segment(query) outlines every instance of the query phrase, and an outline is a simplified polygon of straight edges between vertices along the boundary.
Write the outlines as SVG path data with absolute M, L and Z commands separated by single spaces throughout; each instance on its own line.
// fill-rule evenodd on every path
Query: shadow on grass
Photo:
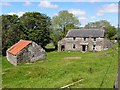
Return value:
M 45 51 L 48 52 L 52 52 L 58 50 L 54 48 L 46 48 Z

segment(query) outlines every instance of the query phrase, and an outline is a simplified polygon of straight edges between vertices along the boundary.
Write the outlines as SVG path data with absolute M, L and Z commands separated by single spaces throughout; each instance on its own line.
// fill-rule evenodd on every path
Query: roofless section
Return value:
M 70 30 L 67 34 L 66 36 L 67 38 L 70 37 L 83 37 L 81 38 L 86 37 L 104 37 L 104 30 L 96 29 L 72 29 L 74 30 Z

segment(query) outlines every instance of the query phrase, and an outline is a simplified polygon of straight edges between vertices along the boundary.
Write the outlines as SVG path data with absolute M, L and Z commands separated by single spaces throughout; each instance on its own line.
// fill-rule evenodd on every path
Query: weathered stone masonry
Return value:
M 105 48 L 105 44 L 106 46 L 107 49 L 108 47 L 107 48 L 108 44 L 110 46 L 110 42 L 108 43 L 108 40 L 106 44 L 105 43 L 106 42 L 104 38 L 104 30 L 90 30 L 86 29 L 88 30 L 71 30 L 67 33 L 66 37 L 62 39 L 62 40 L 58 42 L 58 51 L 100 51 L 104 49 Z
M 15 47 L 18 47 L 16 46 L 19 44 L 19 42 L 23 41 L 22 42 L 26 41 L 27 40 L 21 40 L 19 41 L 18 44 L 15 45 L 14 45 L 10 48 L 8 49 L 6 53 L 7 53 L 7 58 L 9 62 L 15 65 L 20 64 L 18 63 L 24 62 L 29 63 L 27 62 L 32 62 L 42 59 L 44 59 L 46 56 L 45 50 L 40 46 L 35 43 L 36 42 L 30 41 L 32 42 L 27 45 L 28 46 L 22 47 L 24 48 L 20 50 L 17 54 L 13 54 L 9 52 L 9 51 Z

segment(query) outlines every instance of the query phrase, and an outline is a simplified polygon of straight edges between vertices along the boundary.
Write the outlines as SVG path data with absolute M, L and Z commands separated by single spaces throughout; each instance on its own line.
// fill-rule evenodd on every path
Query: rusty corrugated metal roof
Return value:
M 10 53 L 14 55 L 16 55 L 29 44 L 33 42 L 32 41 L 26 40 L 20 40 L 20 41 L 12 46 L 8 51 Z

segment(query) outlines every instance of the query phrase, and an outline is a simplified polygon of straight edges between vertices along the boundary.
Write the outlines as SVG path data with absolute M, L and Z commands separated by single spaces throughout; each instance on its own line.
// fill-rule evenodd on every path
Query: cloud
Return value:
M 17 17 L 21 17 L 25 12 L 17 12 L 19 13 L 14 12 L 11 12 L 7 14 L 10 15 L 14 15 L 14 14 L 19 16 Z
M 76 9 L 69 9 L 68 12 L 71 13 L 81 21 L 84 21 L 88 19 L 85 17 L 86 13 L 84 10 Z
M 77 19 L 78 17 L 78 19 L 83 27 L 87 22 L 88 18 L 86 16 L 86 11 L 79 9 L 69 9 L 67 10 L 70 14 L 71 12 Z M 58 13 L 54 13 L 53 16 L 54 18 L 54 16 L 58 16 Z M 61 11 L 64 10 L 63 8 Z
M 54 18 L 54 16 L 58 16 L 58 13 L 54 13 L 53 16 Z
M 11 4 L 7 2 L 2 2 L 1 0 L 0 5 L 5 6 L 11 6 Z
M 81 16 L 85 15 L 87 13 L 85 11 L 78 9 L 71 9 L 69 10 L 68 11 L 68 12 L 73 14 L 74 15 L 78 17 Z
M 100 10 L 97 12 L 97 16 L 102 16 L 106 13 L 114 13 L 118 12 L 118 4 L 117 4 L 111 3 L 113 4 L 107 4 L 102 6 Z
M 22 5 L 27 6 L 31 6 L 33 4 L 31 2 L 27 1 L 24 2 L 26 3 Z
M 96 19 L 96 16 L 91 16 L 90 18 L 92 19 Z
M 47 1 L 41 1 L 39 5 L 37 6 L 44 8 L 58 8 L 58 5 L 53 4 Z
M 85 20 L 87 20 L 87 18 L 85 17 L 78 17 L 78 18 L 80 21 Z

